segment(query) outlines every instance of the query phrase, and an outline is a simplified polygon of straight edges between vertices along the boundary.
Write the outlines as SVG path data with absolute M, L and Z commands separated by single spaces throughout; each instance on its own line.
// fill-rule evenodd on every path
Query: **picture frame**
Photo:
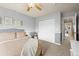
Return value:
M 13 18 L 12 21 L 13 25 L 16 26 L 23 26 L 23 21 L 16 18 Z
M 23 26 L 23 21 L 18 19 L 14 17 L 8 16 L 0 16 L 0 23 L 1 27 L 2 25 L 6 26 L 4 25 L 8 26 L 6 25 L 15 26 L 19 26 L 19 27 Z
M 12 25 L 12 17 L 4 16 L 5 25 Z
M 0 25 L 4 25 L 4 17 L 2 16 L 0 16 Z

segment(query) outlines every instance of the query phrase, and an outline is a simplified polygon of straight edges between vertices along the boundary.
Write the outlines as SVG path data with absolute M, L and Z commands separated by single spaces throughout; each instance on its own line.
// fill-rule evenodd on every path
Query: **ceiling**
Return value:
M 68 12 L 75 11 L 79 11 L 79 4 L 77 3 L 41 3 L 42 9 L 41 11 L 35 10 L 37 9 L 32 9 L 32 10 L 28 12 L 27 9 L 27 3 L 0 3 L 0 7 L 7 8 L 15 11 L 18 12 L 22 13 L 29 16 L 36 17 L 47 15 L 51 13 L 60 11 L 63 12 Z

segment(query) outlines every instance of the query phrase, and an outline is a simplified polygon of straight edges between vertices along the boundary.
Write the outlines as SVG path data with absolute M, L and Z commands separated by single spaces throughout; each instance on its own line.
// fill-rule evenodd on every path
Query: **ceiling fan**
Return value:
M 42 8 L 40 4 L 38 3 L 29 3 L 27 9 L 27 11 L 29 11 L 33 8 L 35 8 L 40 11 L 42 10 Z

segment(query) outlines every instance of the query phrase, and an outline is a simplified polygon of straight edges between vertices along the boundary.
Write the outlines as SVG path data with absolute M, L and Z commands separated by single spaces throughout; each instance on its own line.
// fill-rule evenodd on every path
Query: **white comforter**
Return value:
M 22 50 L 21 55 L 24 56 L 35 56 L 38 46 L 38 40 L 36 39 L 30 38 L 25 44 Z

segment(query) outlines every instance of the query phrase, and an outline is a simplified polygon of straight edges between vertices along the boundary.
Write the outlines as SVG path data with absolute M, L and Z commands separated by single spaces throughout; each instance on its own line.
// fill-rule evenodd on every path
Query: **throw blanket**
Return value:
M 38 40 L 36 39 L 30 38 L 25 44 L 22 50 L 21 55 L 22 56 L 35 56 L 38 48 Z

